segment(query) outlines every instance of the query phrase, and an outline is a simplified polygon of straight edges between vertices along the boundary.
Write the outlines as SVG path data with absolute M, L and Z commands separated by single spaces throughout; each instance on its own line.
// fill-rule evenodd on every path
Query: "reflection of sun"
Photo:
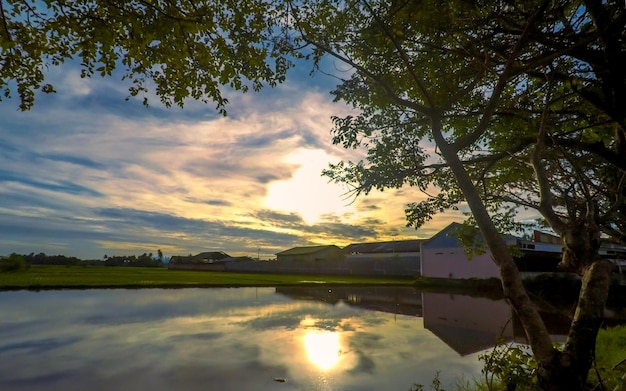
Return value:
M 304 335 L 304 346 L 310 361 L 322 370 L 328 370 L 334 367 L 339 362 L 341 351 L 339 333 L 326 331 L 311 331 Z

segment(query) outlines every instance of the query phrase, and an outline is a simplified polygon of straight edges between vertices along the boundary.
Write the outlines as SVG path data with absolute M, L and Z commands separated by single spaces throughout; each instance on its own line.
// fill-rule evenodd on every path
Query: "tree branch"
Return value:
M 390 39 L 399 55 L 405 67 L 411 78 L 426 99 L 430 108 L 434 108 L 435 104 L 425 87 L 422 80 L 418 77 L 414 71 L 414 67 L 402 46 L 394 35 L 388 30 L 386 26 L 380 18 L 374 11 L 367 0 L 362 1 L 368 9 L 378 25 L 385 35 Z
M 540 199 L 538 211 L 542 214 L 549 224 L 555 231 L 558 235 L 562 236 L 566 227 L 564 223 L 554 211 L 554 203 L 549 179 L 542 162 L 542 157 L 545 147 L 545 140 L 547 136 L 546 117 L 547 119 L 548 104 L 544 104 L 544 112 L 542 116 L 539 132 L 535 146 L 531 156 L 531 163 L 535 173 L 537 182 L 539 189 Z
M 541 6 L 527 22 L 525 28 L 510 53 L 505 64 L 502 72 L 485 107 L 484 112 L 479 123 L 473 131 L 465 136 L 458 139 L 452 144 L 455 153 L 475 143 L 484 133 L 487 129 L 491 121 L 493 115 L 497 107 L 505 87 L 508 83 L 510 78 L 513 74 L 513 66 L 519 52 L 524 45 L 532 27 L 541 14 L 545 11 L 550 1 L 544 0 Z
M 6 34 L 7 41 L 10 42 L 13 40 L 9 30 L 8 23 L 6 19 L 4 7 L 4 1 L 0 1 L 0 14 L 2 18 L 2 22 L 4 30 Z

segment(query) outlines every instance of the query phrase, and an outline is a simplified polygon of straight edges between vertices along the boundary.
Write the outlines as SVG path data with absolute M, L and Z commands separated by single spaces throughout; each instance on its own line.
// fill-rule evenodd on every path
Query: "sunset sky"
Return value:
M 296 246 L 331 244 L 342 246 L 353 243 L 430 237 L 444 226 L 461 218 L 454 214 L 443 214 L 419 230 L 405 227 L 404 208 L 406 203 L 420 200 L 424 195 L 412 188 L 375 193 L 355 199 L 345 196 L 347 188 L 329 183 L 320 173 L 331 162 L 362 159 L 363 151 L 346 150 L 331 143 L 331 115 L 346 115 L 352 110 L 341 103 L 333 103 L 329 92 L 335 87 L 335 79 L 321 74 L 309 76 L 310 67 L 299 67 L 288 74 L 288 82 L 276 88 L 245 94 L 223 90 L 229 100 L 228 117 L 220 116 L 213 106 L 188 100 L 184 108 L 166 108 L 153 96 L 147 109 L 141 103 L 141 98 L 126 101 L 128 83 L 120 82 L 120 74 L 107 78 L 80 79 L 78 68 L 67 65 L 50 70 L 49 78 L 59 92 L 51 95 L 38 94 L 34 108 L 27 112 L 19 112 L 17 99 L 2 99 L 0 107 L 0 254 L 41 252 L 101 260 L 104 255 L 138 254 L 160 250 L 167 256 L 212 251 L 224 251 L 231 255 L 273 258 L 275 253 Z

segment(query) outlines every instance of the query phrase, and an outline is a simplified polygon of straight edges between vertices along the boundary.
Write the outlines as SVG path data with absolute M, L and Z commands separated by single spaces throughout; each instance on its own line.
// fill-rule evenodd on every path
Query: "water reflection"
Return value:
M 461 355 L 466 355 L 490 348 L 499 340 L 510 341 L 514 338 L 513 325 L 513 314 L 508 304 L 503 300 L 494 300 L 486 298 L 438 293 L 424 293 L 422 297 L 424 326 L 445 343 Z
M 342 352 L 342 347 L 340 341 L 340 333 L 335 331 L 308 331 L 304 336 L 304 348 L 310 361 L 320 369 L 326 371 L 335 367 L 339 362 Z
M 351 306 L 402 315 L 416 316 L 423 319 L 425 328 L 434 334 L 449 347 L 462 356 L 473 354 L 492 347 L 497 341 L 526 343 L 526 336 L 519 319 L 504 300 L 485 297 L 479 297 L 446 293 L 420 292 L 414 289 L 405 287 L 342 287 L 330 289 L 318 287 L 282 287 L 275 290 L 279 293 L 300 300 L 312 300 L 330 303 L 345 303 Z M 565 342 L 573 314 L 572 310 L 575 306 L 575 302 L 555 304 L 543 299 L 534 301 L 554 342 Z M 621 305 L 617 307 L 611 306 L 605 307 L 605 323 L 609 325 L 626 324 L 626 309 Z
M 469 378 L 479 375 L 481 366 L 475 350 L 485 347 L 490 335 L 502 332 L 486 318 L 496 314 L 495 309 L 481 310 L 477 307 L 494 303 L 475 301 L 457 295 L 424 295 L 409 288 L 363 288 L 356 289 L 268 288 L 224 289 L 48 291 L 42 292 L 0 292 L 0 391 L 39 390 L 53 391 L 92 390 L 208 390 L 406 390 L 415 382 L 428 384 L 440 369 L 444 385 L 453 385 L 459 375 Z M 478 346 L 466 346 L 467 339 L 481 342 Z M 445 308 L 451 308 L 453 313 L 446 313 Z M 275 379 L 287 379 L 284 384 Z
M 428 383 L 439 369 L 449 369 L 451 383 L 458 373 L 477 375 L 481 367 L 475 357 L 461 358 L 425 329 L 421 318 L 357 307 L 344 301 L 299 300 L 276 292 L 273 288 L 243 289 L 123 290 L 52 291 L 42 292 L 0 292 L 0 391 L 129 390 L 291 390 L 405 390 L 417 381 Z M 278 383 L 274 379 L 286 379 L 286 383 Z

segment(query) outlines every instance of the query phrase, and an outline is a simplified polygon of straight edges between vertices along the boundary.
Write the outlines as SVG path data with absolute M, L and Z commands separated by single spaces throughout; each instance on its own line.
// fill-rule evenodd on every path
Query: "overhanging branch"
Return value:
M 484 113 L 475 129 L 470 133 L 465 136 L 458 139 L 452 144 L 455 154 L 462 150 L 475 143 L 484 133 L 487 129 L 490 123 L 494 113 L 498 106 L 502 94 L 511 77 L 514 73 L 514 64 L 521 49 L 526 43 L 527 38 L 530 33 L 531 28 L 539 17 L 545 10 L 550 2 L 549 0 L 544 0 L 540 8 L 529 18 L 523 31 L 509 55 L 506 62 L 503 70 L 484 109 Z

